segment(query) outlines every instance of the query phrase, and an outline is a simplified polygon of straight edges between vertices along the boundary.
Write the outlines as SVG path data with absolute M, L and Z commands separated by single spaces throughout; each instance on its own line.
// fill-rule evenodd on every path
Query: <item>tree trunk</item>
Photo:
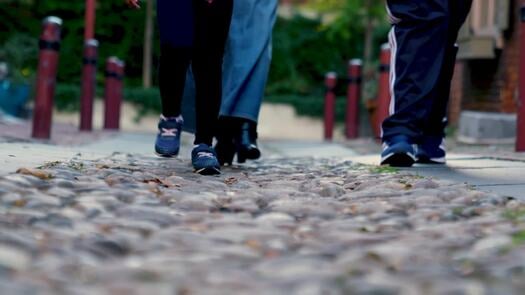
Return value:
M 146 12 L 145 29 L 144 38 L 143 61 L 143 88 L 150 88 L 152 85 L 152 58 L 153 36 L 154 25 L 153 20 L 153 0 L 146 0 Z

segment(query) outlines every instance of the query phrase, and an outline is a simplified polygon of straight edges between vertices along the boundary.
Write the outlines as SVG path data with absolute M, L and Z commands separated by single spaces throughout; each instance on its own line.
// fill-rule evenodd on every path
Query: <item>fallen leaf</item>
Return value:
M 16 171 L 17 174 L 28 175 L 34 176 L 41 179 L 46 180 L 53 178 L 53 175 L 49 172 L 43 170 L 26 168 L 21 168 Z
M 13 202 L 13 206 L 15 207 L 19 207 L 19 208 L 23 207 L 27 204 L 27 200 L 17 200 Z
M 252 239 L 245 241 L 245 245 L 250 248 L 257 251 L 261 250 L 262 246 L 260 242 L 256 240 Z
M 238 179 L 234 178 L 236 177 L 231 177 L 226 179 L 225 178 L 224 183 L 227 185 L 232 185 L 238 182 Z
M 96 167 L 98 169 L 109 169 L 110 167 L 109 165 L 103 164 L 96 164 L 95 168 Z
M 144 178 L 143 183 L 146 183 L 150 185 L 160 185 L 166 188 L 168 188 L 174 186 L 171 182 L 162 180 L 158 178 L 153 178 L 155 179 L 145 179 Z

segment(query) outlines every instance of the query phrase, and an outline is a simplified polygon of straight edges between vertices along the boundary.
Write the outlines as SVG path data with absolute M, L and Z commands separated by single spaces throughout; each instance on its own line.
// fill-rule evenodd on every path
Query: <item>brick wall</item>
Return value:
M 504 34 L 505 45 L 502 50 L 498 50 L 496 59 L 486 60 L 470 60 L 458 61 L 452 86 L 451 93 L 451 100 L 449 110 L 449 116 L 452 124 L 457 123 L 461 109 L 466 110 L 472 110 L 496 112 L 511 113 L 516 111 L 519 66 L 519 54 L 520 50 L 519 37 L 519 29 L 520 21 L 519 16 L 518 1 L 513 1 L 511 7 L 512 15 L 510 28 Z

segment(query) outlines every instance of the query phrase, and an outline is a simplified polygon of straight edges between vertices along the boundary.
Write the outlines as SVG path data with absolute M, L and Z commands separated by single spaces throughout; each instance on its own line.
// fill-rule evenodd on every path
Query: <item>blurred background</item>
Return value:
M 261 136 L 322 139 L 322 121 L 324 102 L 324 74 L 330 71 L 338 73 L 340 77 L 346 77 L 348 59 L 361 58 L 364 62 L 361 116 L 363 136 L 371 136 L 368 116 L 374 111 L 373 102 L 377 95 L 377 86 L 380 46 L 387 41 L 388 24 L 383 0 L 281 0 L 278 20 L 274 33 L 274 54 L 265 104 L 261 116 Z M 513 140 L 517 100 L 519 52 L 518 31 L 518 0 L 474 0 L 473 11 L 462 32 L 459 41 L 461 48 L 454 78 L 450 108 L 451 134 L 457 134 L 466 142 L 476 143 L 488 138 L 493 142 Z M 39 0 L 0 0 L 0 107 L 4 115 L 4 121 L 30 118 L 38 53 L 38 39 L 43 18 L 50 15 L 58 16 L 64 20 L 55 103 L 55 121 L 78 125 L 83 44 L 85 1 Z M 108 56 L 116 56 L 124 60 L 126 67 L 122 129 L 153 131 L 160 109 L 160 101 L 157 88 L 158 32 L 155 23 L 154 0 L 149 6 L 146 2 L 140 11 L 127 9 L 122 1 L 96 1 L 96 22 L 95 37 L 100 43 L 97 97 L 102 97 L 104 77 L 103 62 Z M 336 89 L 336 121 L 340 123 L 344 121 L 346 83 L 339 83 Z M 468 128 L 482 124 L 481 119 L 493 126 L 497 121 L 498 129 L 489 132 L 505 134 L 499 139 L 497 134 L 481 135 Z M 102 107 L 100 99 L 95 106 L 95 128 L 101 125 Z M 335 137 L 342 138 L 342 127 L 338 128 Z M 144 54 L 146 48 L 151 48 L 152 55 Z M 276 129 L 275 126 L 290 126 Z

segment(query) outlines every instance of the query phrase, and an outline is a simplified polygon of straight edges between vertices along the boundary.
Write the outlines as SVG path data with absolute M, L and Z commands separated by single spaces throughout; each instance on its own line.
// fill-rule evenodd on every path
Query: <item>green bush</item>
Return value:
M 133 104 L 138 107 L 138 117 L 148 114 L 159 114 L 161 111 L 161 104 L 160 93 L 158 88 L 152 88 L 148 89 L 140 88 L 126 88 L 124 91 L 124 100 Z
M 161 102 L 158 88 L 153 88 L 149 89 L 128 87 L 124 89 L 123 97 L 124 101 L 137 105 L 140 116 L 150 113 L 158 114 L 161 109 Z M 55 90 L 55 106 L 58 110 L 66 112 L 78 112 L 80 109 L 80 101 L 81 93 L 80 84 L 70 84 L 58 83 Z M 104 94 L 104 90 L 103 86 L 97 87 L 97 97 L 101 98 Z
M 38 38 L 41 32 L 41 21 L 46 17 L 52 15 L 59 17 L 63 20 L 62 36 L 57 80 L 61 83 L 72 84 L 80 83 L 83 51 L 85 1 L 45 0 L 47 1 L 10 1 L 6 4 L 0 4 L 0 51 L 8 41 L 19 35 L 28 36 L 34 40 L 25 43 L 26 38 L 21 42 L 17 42 L 17 49 L 20 53 L 32 50 L 24 56 L 33 58 L 29 65 L 31 72 L 36 71 L 36 63 L 38 44 Z M 135 86 L 139 85 L 142 71 L 142 53 L 144 30 L 145 9 L 138 10 L 126 9 L 124 1 L 97 1 L 96 38 L 100 41 L 99 54 L 99 67 L 104 67 L 104 61 L 110 56 L 116 56 L 124 60 L 126 64 L 126 75 L 131 78 L 126 82 Z M 158 57 L 159 48 L 155 43 L 154 58 Z M 100 74 L 97 79 L 100 83 L 103 78 Z
M 296 14 L 292 19 L 279 18 L 274 29 L 274 41 L 273 60 L 266 94 L 273 95 L 287 94 L 308 95 L 316 95 L 323 90 L 324 75 L 328 72 L 334 71 L 341 77 L 347 77 L 347 61 L 354 58 L 359 58 L 363 56 L 364 31 L 363 24 L 355 19 L 361 17 L 355 16 L 353 20 L 349 17 L 341 17 L 330 23 L 324 23 L 319 19 L 312 19 Z M 373 64 L 377 63 L 380 45 L 386 41 L 388 25 L 382 23 L 375 27 L 373 37 Z M 370 88 L 369 84 L 364 87 Z
M 324 116 L 324 94 L 314 95 L 297 95 L 291 94 L 289 95 L 270 95 L 265 98 L 264 103 L 285 104 L 292 106 L 298 115 L 320 118 Z M 139 118 L 148 114 L 157 114 L 161 112 L 161 103 L 160 94 L 158 88 L 152 88 L 148 89 L 140 88 L 125 88 L 123 100 L 136 106 L 138 110 L 137 116 Z M 68 84 L 57 84 L 55 95 L 55 106 L 58 110 L 66 112 L 78 112 L 80 108 L 80 85 Z M 346 99 L 343 95 L 336 98 L 336 122 L 344 122 L 346 106 Z M 100 87 L 97 90 L 97 97 L 103 97 L 103 88 Z
M 0 60 L 5 61 L 9 65 L 10 79 L 15 83 L 30 83 L 34 78 L 36 70 L 35 65 L 37 62 L 38 52 L 36 44 L 38 44 L 37 39 L 26 34 L 13 34 L 0 48 Z
M 66 84 L 60 83 L 56 85 L 55 92 L 54 103 L 56 108 L 61 111 L 70 112 L 75 112 L 79 111 L 80 107 L 80 85 Z
M 267 91 L 271 95 L 293 93 L 303 95 L 310 95 L 322 88 L 325 72 L 335 71 L 344 76 L 346 60 L 360 55 L 362 50 L 357 46 L 350 46 L 351 42 L 347 43 L 330 37 L 329 32 L 323 28 L 320 19 L 309 19 L 299 15 L 289 19 L 279 19 L 274 30 L 274 44 L 273 59 Z
M 307 116 L 318 118 L 323 118 L 324 114 L 324 99 L 323 95 L 317 96 L 310 96 L 288 95 L 271 95 L 265 98 L 265 102 L 270 103 L 277 103 L 291 105 L 295 110 L 298 115 Z M 346 102 L 346 98 L 339 96 L 336 99 L 336 122 L 343 122 L 345 118 Z

